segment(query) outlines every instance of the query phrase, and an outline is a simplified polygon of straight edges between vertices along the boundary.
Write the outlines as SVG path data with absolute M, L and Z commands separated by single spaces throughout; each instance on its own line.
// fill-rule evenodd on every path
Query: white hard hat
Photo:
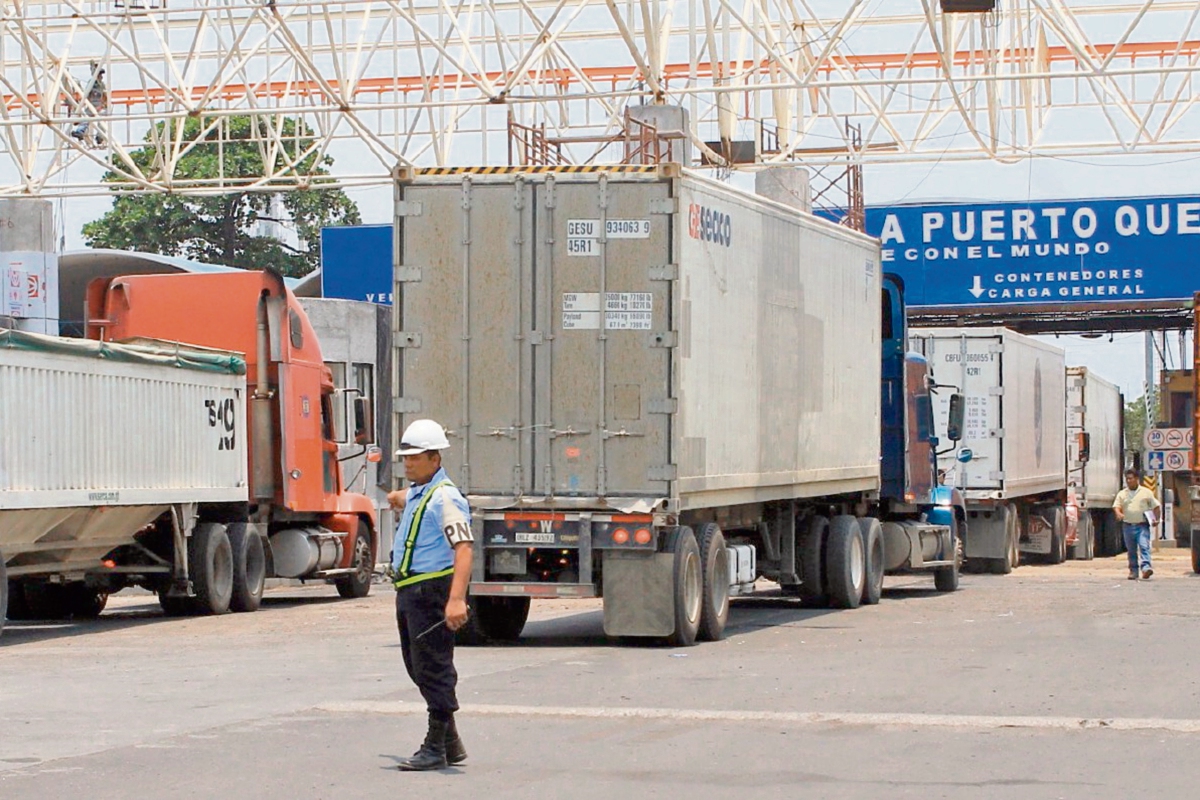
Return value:
M 414 455 L 427 451 L 439 451 L 450 447 L 444 428 L 435 421 L 427 419 L 421 419 L 413 422 L 406 428 L 401 439 L 400 447 L 397 452 L 396 456 Z

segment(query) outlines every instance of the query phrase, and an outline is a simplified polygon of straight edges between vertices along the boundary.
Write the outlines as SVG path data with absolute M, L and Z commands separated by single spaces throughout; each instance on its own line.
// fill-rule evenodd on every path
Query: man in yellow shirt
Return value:
M 1152 512 L 1161 505 L 1150 490 L 1140 485 L 1140 476 L 1136 470 L 1130 469 L 1125 472 L 1126 488 L 1120 491 L 1114 500 L 1113 507 L 1116 516 L 1123 524 L 1123 538 L 1128 553 L 1129 579 L 1136 580 L 1140 572 L 1141 579 L 1149 579 L 1152 575 L 1150 540 L 1150 527 L 1146 512 Z

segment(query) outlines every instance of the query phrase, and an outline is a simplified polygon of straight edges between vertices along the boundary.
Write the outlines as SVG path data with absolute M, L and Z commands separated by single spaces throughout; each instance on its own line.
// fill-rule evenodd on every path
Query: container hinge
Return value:
M 678 266 L 674 263 L 660 266 L 650 267 L 648 275 L 649 279 L 653 281 L 672 281 L 678 279 Z
M 647 404 L 647 412 L 653 414 L 675 414 L 678 410 L 678 400 L 675 398 L 665 398 L 667 399 L 650 400 Z
M 997 471 L 995 472 L 991 472 L 988 476 L 989 480 L 1000 481 L 1005 479 L 1005 471 Z
M 477 432 L 477 436 L 497 438 L 504 437 L 511 439 L 518 439 L 518 428 L 513 426 L 508 427 L 492 427 L 485 431 Z
M 398 201 L 395 206 L 395 216 L 400 217 L 420 217 L 423 213 L 423 204 L 418 201 Z
M 989 396 L 999 397 L 1003 397 L 1005 393 L 1004 386 L 993 386 L 988 389 Z
M 420 400 L 416 398 L 400 397 L 393 400 L 393 411 L 397 413 L 409 414 L 414 413 L 420 413 L 422 410 L 422 405 Z
M 673 330 L 654 333 L 651 346 L 656 347 L 673 348 L 677 346 L 677 334 Z
M 625 428 L 617 430 L 602 429 L 602 438 L 606 440 L 616 438 L 641 437 L 645 435 L 643 432 L 629 430 Z
M 673 481 L 677 479 L 677 465 L 673 464 L 667 464 L 658 466 L 650 467 L 647 472 L 647 479 L 654 481 Z
M 550 439 L 551 438 L 578 436 L 583 436 L 590 435 L 591 430 L 587 428 L 576 429 L 569 424 L 566 429 L 558 429 L 550 428 L 548 431 Z
M 1004 351 L 1004 344 L 1001 342 L 997 342 L 989 344 L 988 349 L 988 353 L 998 354 L 1002 354 Z
M 395 334 L 394 339 L 397 347 L 402 348 L 417 348 L 421 347 L 422 341 L 421 333 L 413 332 L 400 331 Z
M 675 214 L 678 210 L 678 198 L 672 197 L 666 198 L 656 198 L 649 201 L 648 208 L 648 212 L 652 214 Z
M 422 280 L 422 270 L 418 267 L 400 267 L 395 270 L 395 282 L 418 282 Z

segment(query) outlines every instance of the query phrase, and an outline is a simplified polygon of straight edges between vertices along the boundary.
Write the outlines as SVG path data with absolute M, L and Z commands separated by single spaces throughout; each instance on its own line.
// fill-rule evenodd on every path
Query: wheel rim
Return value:
M 864 548 L 862 543 L 861 536 L 854 536 L 851 541 L 850 558 L 850 568 L 851 584 L 860 593 L 865 582 L 865 557 Z
M 232 561 L 232 549 L 227 540 L 221 542 L 214 552 L 214 562 L 212 566 L 212 585 L 217 595 L 222 596 L 232 591 L 233 580 Z
M 361 582 L 365 582 L 369 581 L 373 570 L 370 561 L 370 545 L 360 536 L 356 538 L 356 566 L 357 570 L 354 576 Z
M 729 568 L 727 551 L 722 546 L 716 559 L 713 581 L 713 589 L 715 593 L 717 602 L 713 603 L 718 616 L 724 614 L 729 602 Z
M 699 555 L 694 553 L 688 553 L 685 560 L 683 574 L 684 606 L 685 613 L 689 623 L 698 621 L 701 611 L 702 580 Z

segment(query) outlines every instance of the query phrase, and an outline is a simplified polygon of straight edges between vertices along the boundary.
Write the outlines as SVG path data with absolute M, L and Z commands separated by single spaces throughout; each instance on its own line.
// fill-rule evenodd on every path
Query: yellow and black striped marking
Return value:
M 659 165 L 535 165 L 531 166 L 442 167 L 418 168 L 412 171 L 417 176 L 484 175 L 527 174 L 594 174 L 603 173 L 626 174 L 650 174 L 659 171 Z

